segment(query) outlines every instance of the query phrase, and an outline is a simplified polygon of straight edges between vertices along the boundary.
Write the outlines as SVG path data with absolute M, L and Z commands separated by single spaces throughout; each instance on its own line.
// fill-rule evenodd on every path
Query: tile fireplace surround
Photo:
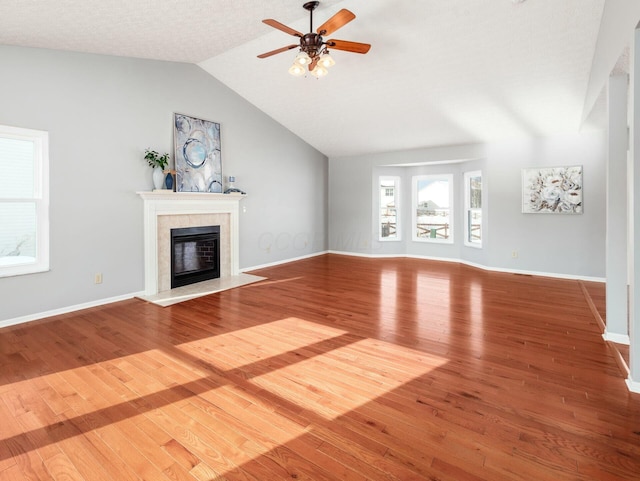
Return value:
M 244 195 L 240 194 L 227 194 L 172 192 L 165 189 L 151 192 L 136 192 L 144 201 L 144 238 L 145 296 L 153 296 L 161 292 L 170 290 L 170 228 L 208 225 L 220 225 L 221 269 L 220 280 L 239 275 L 239 204 Z

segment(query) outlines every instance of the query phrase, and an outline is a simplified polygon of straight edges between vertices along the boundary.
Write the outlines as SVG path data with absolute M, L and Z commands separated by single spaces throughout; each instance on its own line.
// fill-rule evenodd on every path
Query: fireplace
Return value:
M 137 192 L 144 201 L 144 239 L 145 297 L 155 296 L 162 292 L 171 291 L 171 254 L 170 229 L 212 225 L 220 225 L 220 280 L 240 275 L 239 264 L 239 203 L 247 196 L 240 194 L 227 194 L 179 192 L 173 192 L 169 190 L 159 190 L 151 192 Z
M 138 297 L 163 307 L 204 295 L 249 284 L 265 278 L 239 272 L 239 204 L 247 195 L 234 193 L 229 194 L 209 193 L 173 192 L 169 190 L 157 190 L 152 192 L 137 192 L 144 202 L 144 254 L 145 290 Z M 218 246 L 220 257 L 218 278 L 175 289 L 171 289 L 171 229 L 190 228 L 201 226 L 220 226 Z
M 171 289 L 203 281 L 220 277 L 220 226 L 207 226 L 180 228 L 174 228 L 170 230 L 171 246 Z

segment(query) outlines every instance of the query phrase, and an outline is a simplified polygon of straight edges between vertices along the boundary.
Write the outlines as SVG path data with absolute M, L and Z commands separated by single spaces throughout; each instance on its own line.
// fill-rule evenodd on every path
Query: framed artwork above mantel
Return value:
M 201 119 L 182 114 L 174 113 L 174 137 L 176 181 L 176 192 L 200 192 L 223 193 L 222 178 L 221 140 L 219 123 Z

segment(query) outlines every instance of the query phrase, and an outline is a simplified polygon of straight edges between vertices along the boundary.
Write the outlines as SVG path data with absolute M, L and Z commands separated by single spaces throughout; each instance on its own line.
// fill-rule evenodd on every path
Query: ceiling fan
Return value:
M 298 77 L 305 74 L 305 65 L 315 77 L 325 76 L 328 72 L 327 68 L 335 64 L 329 53 L 328 48 L 363 54 L 365 54 L 370 50 L 371 44 L 334 39 L 324 40 L 323 36 L 331 34 L 355 18 L 354 14 L 346 9 L 342 9 L 330 18 L 313 32 L 313 12 L 319 5 L 320 1 L 310 1 L 303 4 L 303 8 L 310 12 L 310 33 L 304 34 L 273 19 L 264 19 L 263 23 L 289 34 L 299 38 L 299 44 L 293 44 L 259 55 L 258 58 L 266 58 L 298 47 L 301 51 L 296 57 L 292 66 L 288 72 Z

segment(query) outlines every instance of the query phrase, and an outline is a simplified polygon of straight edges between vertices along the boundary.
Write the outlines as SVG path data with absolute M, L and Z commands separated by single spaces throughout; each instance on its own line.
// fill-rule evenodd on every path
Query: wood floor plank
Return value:
M 490 272 L 462 265 L 414 259 L 369 259 L 329 254 L 256 271 L 265 281 L 162 308 L 135 298 L 0 330 L 0 480 L 209 481 L 317 480 L 456 481 L 637 481 L 640 470 L 640 396 L 628 392 L 614 356 L 602 339 L 596 313 L 604 317 L 606 304 L 604 284 Z

